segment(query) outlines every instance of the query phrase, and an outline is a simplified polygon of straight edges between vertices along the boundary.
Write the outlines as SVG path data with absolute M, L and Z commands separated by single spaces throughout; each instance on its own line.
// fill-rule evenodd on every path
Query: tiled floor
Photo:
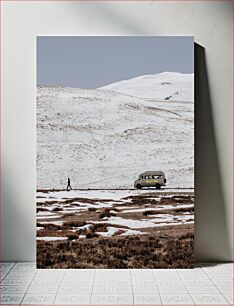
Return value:
M 1 285 L 0 304 L 44 305 L 159 305 L 233 305 L 233 264 L 229 263 L 223 264 L 198 264 L 196 268 L 192 270 L 185 270 L 181 269 L 173 270 L 36 270 L 35 263 L 9 263 L 5 262 L 0 264 L 1 270 Z

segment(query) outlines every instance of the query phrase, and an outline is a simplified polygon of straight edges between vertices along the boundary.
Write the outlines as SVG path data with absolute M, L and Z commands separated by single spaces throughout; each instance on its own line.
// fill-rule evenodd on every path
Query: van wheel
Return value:
M 142 188 L 140 184 L 137 184 L 136 188 L 139 189 L 141 189 Z
M 160 189 L 161 187 L 161 185 L 160 184 L 156 184 L 155 188 L 156 186 L 156 189 Z

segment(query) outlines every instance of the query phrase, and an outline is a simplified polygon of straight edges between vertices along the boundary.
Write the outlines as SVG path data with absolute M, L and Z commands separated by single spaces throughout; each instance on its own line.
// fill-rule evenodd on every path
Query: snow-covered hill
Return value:
M 114 91 L 126 94 L 143 98 L 162 100 L 166 100 L 185 101 L 194 101 L 194 93 L 193 89 L 194 75 L 192 74 L 184 74 L 172 72 L 165 72 L 161 73 L 152 75 L 145 75 L 134 78 L 129 80 L 125 80 L 102 87 L 99 89 Z
M 56 87 L 38 87 L 37 98 L 37 188 L 59 188 L 66 187 L 67 176 L 71 177 L 72 188 L 110 188 L 131 187 L 138 174 L 147 170 L 164 170 L 168 181 L 168 187 L 193 187 L 194 161 L 194 118 L 193 87 L 192 76 L 189 76 L 191 82 L 182 82 L 183 76 L 179 78 L 176 73 L 174 81 L 172 75 L 170 80 L 180 93 L 178 101 L 174 96 L 169 100 L 164 100 L 165 96 L 171 94 L 163 89 L 161 95 L 158 88 L 166 88 L 170 84 L 158 85 L 154 95 L 153 86 L 146 97 L 146 84 L 153 84 L 157 78 L 159 84 L 161 79 L 158 75 L 148 76 L 144 76 L 128 81 L 123 81 L 123 90 L 121 90 L 121 82 L 115 84 L 120 92 L 124 90 L 125 94 L 112 90 L 100 89 L 92 90 Z M 186 89 L 187 100 L 182 100 L 182 93 Z M 135 89 L 126 83 L 138 83 Z M 166 82 L 163 77 L 161 83 Z

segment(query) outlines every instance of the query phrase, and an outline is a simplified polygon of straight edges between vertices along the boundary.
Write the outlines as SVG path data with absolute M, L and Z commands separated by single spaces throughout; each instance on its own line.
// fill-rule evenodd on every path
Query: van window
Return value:
M 155 179 L 159 179 L 163 176 L 159 175 L 154 175 L 153 178 Z
M 151 179 L 151 176 L 145 176 L 145 179 Z

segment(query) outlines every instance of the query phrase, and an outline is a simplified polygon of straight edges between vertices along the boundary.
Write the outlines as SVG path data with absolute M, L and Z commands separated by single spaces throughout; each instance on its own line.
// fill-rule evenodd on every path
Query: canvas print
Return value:
M 194 40 L 191 36 L 129 37 L 59 37 L 39 36 L 37 40 L 37 178 L 36 209 L 37 255 L 37 268 L 113 269 L 144 268 L 192 268 L 194 264 Z

